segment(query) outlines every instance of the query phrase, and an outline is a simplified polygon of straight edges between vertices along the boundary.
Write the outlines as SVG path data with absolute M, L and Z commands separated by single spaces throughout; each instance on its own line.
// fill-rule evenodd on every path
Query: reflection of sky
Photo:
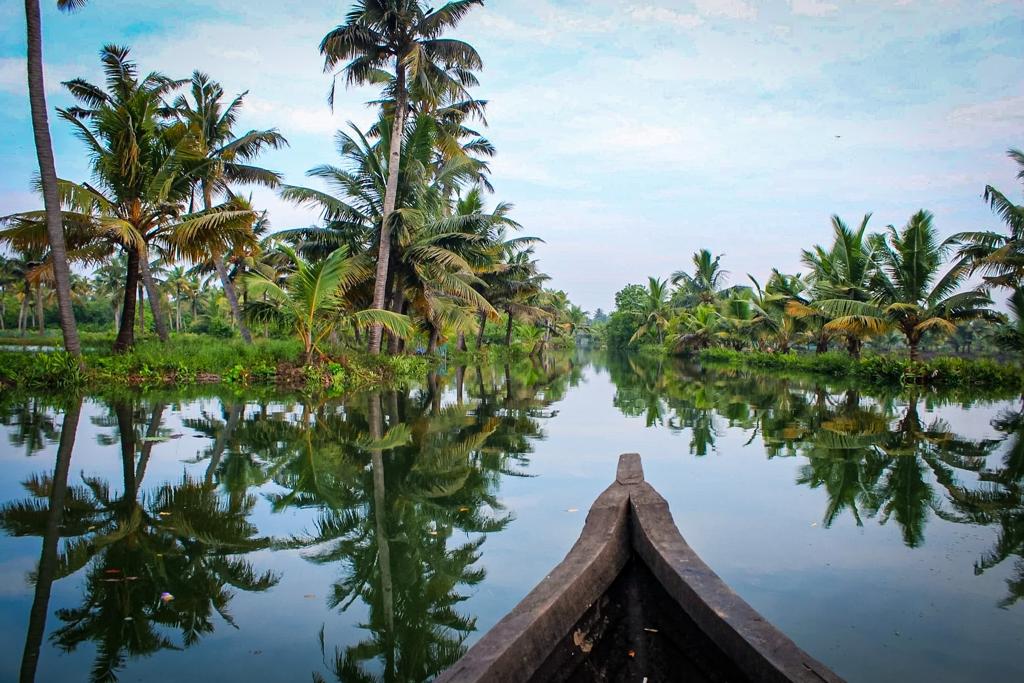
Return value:
M 726 254 L 725 266 L 740 283 L 748 272 L 764 281 L 773 265 L 788 271 L 799 268 L 799 249 L 829 239 L 829 214 L 836 212 L 853 222 L 874 210 L 874 228 L 903 223 L 918 207 L 932 209 L 942 235 L 999 225 L 979 197 L 986 183 L 1015 192 L 1014 166 L 1003 153 L 1020 142 L 1024 56 L 1020 0 L 863 0 L 854 3 L 823 0 L 644 0 L 497 0 L 469 13 L 456 35 L 476 45 L 486 63 L 476 95 L 489 101 L 487 134 L 499 152 L 493 163 L 497 200 L 513 202 L 526 232 L 546 240 L 537 250 L 554 284 L 588 309 L 610 308 L 615 290 L 689 265 L 690 254 L 703 246 Z M 224 84 L 227 93 L 250 91 L 239 128 L 279 127 L 292 147 L 266 155 L 265 163 L 297 184 L 314 165 L 335 162 L 331 135 L 352 120 L 364 128 L 374 119 L 365 103 L 378 95 L 370 87 L 340 91 L 333 115 L 324 101 L 329 84 L 316 45 L 351 3 L 334 0 L 243 4 L 226 0 L 182 0 L 141 4 L 136 0 L 102 0 L 71 16 L 57 13 L 54 2 L 42 2 L 50 106 L 70 104 L 58 81 L 80 76 L 99 80 L 98 48 L 108 42 L 130 45 L 143 73 L 155 69 L 179 79 L 199 68 Z M 23 16 L 19 2 L 0 3 L 0 176 L 0 215 L 38 206 L 28 183 L 35 166 L 25 86 Z M 51 116 L 57 168 L 64 177 L 84 179 L 88 158 L 68 125 Z M 303 226 L 313 219 L 310 211 L 287 205 L 268 190 L 256 189 L 253 197 L 277 228 Z
M 586 369 L 583 382 L 553 407 L 558 416 L 543 421 L 544 439 L 533 444 L 528 478 L 505 478 L 498 496 L 517 520 L 483 544 L 481 563 L 488 577 L 457 610 L 478 617 L 478 635 L 489 628 L 558 563 L 578 536 L 591 501 L 612 481 L 618 453 L 636 450 L 643 455 L 647 477 L 670 502 L 678 526 L 695 549 L 737 592 L 806 649 L 852 680 L 961 680 L 985 673 L 988 680 L 1019 680 L 1024 673 L 1019 656 L 1024 625 L 1024 604 L 999 611 L 1013 559 L 977 578 L 971 569 L 976 558 L 991 548 L 995 538 L 993 529 L 950 524 L 930 516 L 921 548 L 906 548 L 894 519 L 884 525 L 867 517 L 859 529 L 845 511 L 827 531 L 821 524 L 826 492 L 795 484 L 804 457 L 767 459 L 761 440 L 720 421 L 715 450 L 700 458 L 689 454 L 689 429 L 675 434 L 663 428 L 645 428 L 644 417 L 626 418 L 611 404 L 615 390 L 608 373 Z M 325 624 L 327 653 L 368 636 L 358 625 L 367 616 L 359 601 L 344 615 L 326 610 L 325 594 L 340 568 L 313 565 L 294 551 L 252 554 L 254 568 L 280 572 L 282 582 L 263 595 L 236 591 L 229 608 L 240 630 L 223 625 L 186 652 L 167 652 L 128 663 L 123 680 L 301 680 L 322 667 L 317 632 Z M 33 594 L 23 578 L 38 556 L 39 540 L 1 537 L 0 542 L 0 631 L 10 635 L 0 647 L 0 680 L 13 679 L 21 652 L 24 623 Z M 210 398 L 166 409 L 164 427 L 183 437 L 154 445 L 143 488 L 165 481 L 180 481 L 183 470 L 200 477 L 207 463 L 185 464 L 211 443 L 180 424 L 183 418 L 198 417 L 201 409 L 220 419 L 219 401 Z M 83 411 L 71 473 L 76 482 L 82 472 L 111 480 L 116 489 L 122 473 L 118 446 L 97 446 L 96 435 L 115 431 L 93 425 L 89 418 L 104 411 L 97 403 L 88 403 Z M 0 501 L 23 496 L 17 482 L 50 466 L 54 445 L 30 458 L 6 444 L 0 451 Z M 920 409 L 925 424 L 940 416 L 958 434 L 976 438 L 994 435 L 988 423 L 1006 404 Z M 254 520 L 262 534 L 289 535 L 312 527 L 312 511 L 271 514 L 264 494 L 278 490 L 271 484 L 260 490 Z M 60 657 L 45 645 L 38 681 L 79 680 L 92 661 L 90 646 Z M 52 611 L 79 599 L 80 575 L 55 583 L 48 630 L 58 623 Z

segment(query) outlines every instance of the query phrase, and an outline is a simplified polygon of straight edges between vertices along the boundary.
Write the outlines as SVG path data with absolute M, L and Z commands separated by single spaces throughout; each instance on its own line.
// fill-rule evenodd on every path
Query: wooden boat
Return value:
M 732 591 L 699 557 L 679 534 L 665 500 L 645 481 L 639 454 L 621 455 L 615 482 L 598 497 L 588 514 L 582 534 L 565 559 L 503 619 L 436 680 L 443 683 L 553 681 L 759 681 L 840 682 L 841 678 L 801 649 Z

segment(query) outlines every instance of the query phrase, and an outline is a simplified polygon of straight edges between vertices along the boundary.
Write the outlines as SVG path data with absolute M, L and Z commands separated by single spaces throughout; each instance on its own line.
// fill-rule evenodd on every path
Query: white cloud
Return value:
M 694 0 L 694 4 L 698 12 L 704 16 L 712 16 L 746 20 L 752 20 L 756 18 L 758 13 L 754 5 L 744 0 Z
M 825 16 L 834 13 L 838 10 L 838 5 L 822 0 L 790 0 L 790 5 L 793 13 L 799 15 L 817 17 Z
M 0 58 L 0 91 L 9 93 L 20 94 L 24 94 L 27 88 L 26 81 L 26 73 L 25 60 L 22 58 Z
M 663 7 L 648 5 L 634 5 L 627 10 L 628 16 L 632 19 L 639 22 L 650 22 L 668 24 L 687 29 L 697 28 L 704 24 L 704 20 L 699 15 L 681 12 Z
M 26 60 L 22 57 L 1 57 L 0 62 L 0 92 L 23 96 L 27 99 L 27 81 Z M 73 65 L 44 63 L 44 81 L 47 93 L 51 94 L 64 91 L 60 81 L 69 80 L 81 74 L 79 68 Z
M 348 129 L 348 122 L 353 121 L 361 130 L 365 130 L 374 122 L 375 114 L 367 108 L 357 109 L 346 108 L 344 112 L 338 107 L 332 112 L 326 102 L 319 106 L 299 106 L 262 98 L 248 97 L 245 101 L 245 112 L 248 117 L 254 117 L 261 121 L 270 122 L 285 134 L 302 133 L 333 135 L 339 129 Z
M 1024 123 L 1024 96 L 1014 96 L 960 107 L 953 110 L 949 116 L 950 121 L 957 123 L 970 125 L 1019 124 Z
M 532 2 L 526 15 L 519 15 L 523 20 L 513 18 L 507 14 L 486 7 L 469 15 L 464 26 L 471 34 L 474 28 L 482 29 L 491 36 L 499 36 L 503 42 L 519 41 L 524 42 L 539 42 L 544 44 L 578 42 L 582 36 L 608 33 L 617 29 L 617 24 L 610 16 L 571 11 L 546 2 Z

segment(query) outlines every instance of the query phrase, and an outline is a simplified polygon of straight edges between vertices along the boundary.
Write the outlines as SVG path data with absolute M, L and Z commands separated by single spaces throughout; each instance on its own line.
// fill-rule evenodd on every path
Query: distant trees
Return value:
M 924 342 L 949 338 L 953 347 L 964 352 L 982 341 L 1009 351 L 1021 350 L 1024 270 L 1024 209 L 990 186 L 985 189 L 984 198 L 1007 225 L 1007 232 L 964 232 L 940 242 L 931 212 L 917 211 L 901 229 L 890 226 L 883 232 L 869 232 L 870 213 L 852 228 L 838 216 L 832 216 L 832 243 L 804 250 L 801 259 L 807 271 L 790 275 L 774 269 L 764 286 L 751 277 L 752 286 L 727 287 L 721 257 L 704 248 L 692 255 L 692 272 L 677 271 L 670 278 L 675 290 L 667 294 L 664 281 L 651 277 L 647 288 L 631 284 L 616 293 L 616 307 L 602 329 L 607 345 L 621 348 L 648 343 L 663 345 L 671 352 L 684 353 L 714 346 L 787 352 L 795 346 L 809 346 L 822 353 L 834 342 L 842 342 L 851 356 L 858 357 L 864 344 L 874 339 L 888 346 L 895 335 L 903 341 L 912 360 L 918 360 Z M 993 288 L 1010 290 L 1009 317 L 994 311 L 990 292 Z M 1017 177 L 1024 180 L 1024 153 L 1013 149 L 1008 154 L 1022 167 Z M 977 288 L 965 288 L 970 274 L 981 273 L 984 282 Z

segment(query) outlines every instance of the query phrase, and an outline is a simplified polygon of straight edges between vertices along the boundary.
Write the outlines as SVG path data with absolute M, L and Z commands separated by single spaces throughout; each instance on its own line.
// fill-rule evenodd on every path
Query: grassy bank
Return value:
M 1017 365 L 986 359 L 971 360 L 952 357 L 944 357 L 916 362 L 903 358 L 887 355 L 869 356 L 856 360 L 844 354 L 831 352 L 817 355 L 789 353 L 740 352 L 723 349 L 708 349 L 699 354 L 699 359 L 703 364 L 711 365 L 797 372 L 851 379 L 870 384 L 901 385 L 918 385 L 951 388 L 970 388 L 1024 391 L 1024 371 Z
M 0 385 L 30 389 L 62 389 L 75 387 L 90 390 L 121 386 L 185 386 L 197 384 L 223 384 L 243 386 L 276 385 L 295 390 L 335 392 L 397 384 L 424 375 L 431 361 L 422 357 L 372 357 L 367 354 L 338 350 L 325 359 L 309 366 L 300 363 L 302 352 L 299 343 L 289 340 L 267 340 L 248 345 L 238 341 L 229 341 L 194 335 L 178 335 L 165 345 L 155 341 L 144 341 L 129 353 L 115 355 L 105 351 L 85 352 L 85 369 L 60 350 L 43 352 L 14 350 L 0 351 Z

